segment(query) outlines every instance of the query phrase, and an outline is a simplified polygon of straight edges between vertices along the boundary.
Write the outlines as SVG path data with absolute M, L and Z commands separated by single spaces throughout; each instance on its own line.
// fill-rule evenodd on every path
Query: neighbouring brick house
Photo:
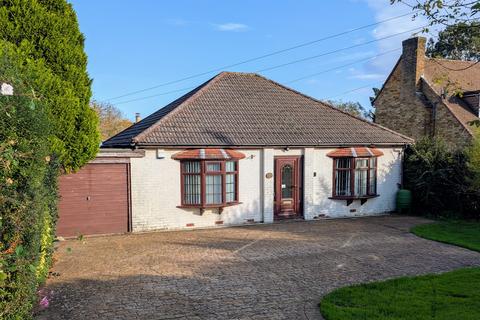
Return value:
M 403 52 L 374 101 L 375 111 L 375 122 L 379 124 L 416 139 L 426 136 L 435 136 L 443 138 L 450 146 L 461 147 L 465 145 L 470 141 L 476 127 L 469 124 L 472 120 L 479 120 L 480 64 L 474 62 L 431 58 L 425 57 L 425 45 L 426 39 L 422 37 L 415 37 L 403 41 Z
M 395 210 L 395 197 L 401 178 L 401 159 L 405 145 L 411 143 L 411 139 L 391 130 L 348 114 L 256 74 L 223 72 L 120 133 L 104 142 L 97 159 L 74 175 L 62 177 L 59 228 L 66 235 L 113 232 L 205 227 L 251 223 L 268 223 L 279 219 L 296 218 L 310 220 L 325 217 L 348 217 L 386 213 Z

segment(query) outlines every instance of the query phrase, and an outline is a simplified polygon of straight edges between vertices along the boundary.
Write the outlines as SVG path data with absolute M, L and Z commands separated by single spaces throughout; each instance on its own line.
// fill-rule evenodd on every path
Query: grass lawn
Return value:
M 337 289 L 324 297 L 320 305 L 321 312 L 325 319 L 330 320 L 363 319 L 433 319 L 437 320 L 458 319 L 480 319 L 480 268 L 467 268 L 437 275 L 431 275 L 412 277 L 406 277 L 380 282 L 359 285 Z M 470 222 L 440 222 L 414 227 L 412 232 L 419 236 L 480 251 L 480 223 Z
M 419 225 L 413 228 L 411 231 L 418 236 L 428 239 L 442 242 L 456 245 L 480 252 L 480 222 L 450 221 L 444 221 L 442 222 Z

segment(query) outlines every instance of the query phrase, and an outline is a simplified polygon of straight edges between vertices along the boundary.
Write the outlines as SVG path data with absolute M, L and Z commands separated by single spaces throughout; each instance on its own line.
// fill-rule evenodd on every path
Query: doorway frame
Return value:
M 278 156 L 274 156 L 274 211 L 273 220 L 275 221 L 289 219 L 295 219 L 304 218 L 303 206 L 303 191 L 304 187 L 303 166 L 303 155 L 280 155 Z M 280 198 L 281 196 L 281 179 L 279 179 L 281 172 L 277 160 L 293 160 L 296 168 L 295 183 L 296 186 L 294 194 L 294 210 L 296 214 L 289 217 L 283 217 L 279 216 L 281 208 Z

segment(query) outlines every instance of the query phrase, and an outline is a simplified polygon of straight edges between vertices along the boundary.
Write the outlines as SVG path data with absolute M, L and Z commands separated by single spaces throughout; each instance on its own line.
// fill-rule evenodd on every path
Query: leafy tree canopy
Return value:
M 480 16 L 480 0 L 390 0 L 391 4 L 401 3 L 412 8 L 413 12 L 413 17 L 424 16 L 429 21 L 429 25 L 444 25 L 445 27 L 453 24 L 464 23 L 477 20 Z
M 336 108 L 343 111 L 355 116 L 362 118 L 366 120 L 372 120 L 372 116 L 373 116 L 372 112 L 363 107 L 359 102 L 347 101 L 346 102 L 342 101 L 335 101 L 329 100 L 327 102 Z
M 104 103 L 96 101 L 92 101 L 91 106 L 95 111 L 99 118 L 99 129 L 101 136 L 102 142 L 109 138 L 121 131 L 132 125 L 132 122 L 124 117 L 122 113 L 118 108 L 113 105 L 108 103 Z
M 51 152 L 57 156 L 66 171 L 76 170 L 88 161 L 93 158 L 98 150 L 99 136 L 97 129 L 98 120 L 95 113 L 89 106 L 89 102 L 91 95 L 91 80 L 86 72 L 87 59 L 84 49 L 84 38 L 79 29 L 76 15 L 71 5 L 64 0 L 0 0 L 0 52 L 7 50 L 15 52 L 17 66 L 21 68 L 37 69 L 36 76 L 29 79 L 29 85 L 42 100 L 46 107 L 47 113 L 52 124 L 51 147 Z
M 448 26 L 442 31 L 440 31 L 436 40 L 431 38 L 427 44 L 426 54 L 431 57 L 438 57 L 450 59 L 461 60 L 480 61 L 480 22 L 472 22 L 468 23 L 460 22 L 460 23 Z

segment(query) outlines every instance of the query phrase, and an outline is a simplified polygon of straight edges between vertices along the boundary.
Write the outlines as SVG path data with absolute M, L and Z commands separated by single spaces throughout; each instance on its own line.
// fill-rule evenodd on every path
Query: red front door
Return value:
M 301 173 L 301 156 L 280 156 L 275 158 L 275 219 L 295 218 L 301 216 L 302 212 L 301 199 L 302 184 Z

